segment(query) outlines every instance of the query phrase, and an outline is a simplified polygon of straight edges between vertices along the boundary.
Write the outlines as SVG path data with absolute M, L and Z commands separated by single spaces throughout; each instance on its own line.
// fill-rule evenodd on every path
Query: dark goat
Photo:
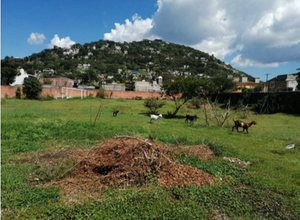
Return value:
M 119 110 L 114 110 L 113 112 L 113 116 L 116 117 L 119 112 Z
M 186 118 L 185 122 L 186 124 L 189 120 L 191 124 L 192 123 L 197 120 L 198 116 L 197 118 L 197 115 L 192 115 L 194 116 L 186 114 Z
M 238 133 L 239 132 L 238 127 L 242 127 L 243 128 L 243 132 L 246 130 L 248 134 L 248 129 L 252 124 L 256 125 L 257 123 L 255 121 L 249 122 L 251 123 L 246 123 L 240 120 L 236 120 L 236 122 L 233 118 L 233 120 L 235 124 L 232 128 L 232 132 L 233 131 L 235 127 Z

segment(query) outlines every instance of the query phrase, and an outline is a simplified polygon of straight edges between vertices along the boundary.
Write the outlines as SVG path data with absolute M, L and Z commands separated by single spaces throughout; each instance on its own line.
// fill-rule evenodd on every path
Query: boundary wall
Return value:
M 90 96 L 95 97 L 98 91 L 99 90 L 93 89 L 80 89 L 65 87 L 52 87 L 50 88 L 43 88 L 42 91 L 42 95 L 47 96 L 45 95 L 49 95 L 57 99 L 65 99 L 69 98 L 78 97 L 84 98 Z M 143 98 L 152 97 L 152 96 L 157 97 L 161 97 L 161 93 L 155 92 L 147 92 L 125 91 L 114 91 L 106 90 L 106 92 L 108 96 L 108 98 L 123 98 L 128 99 L 135 98 L 138 96 Z M 17 86 L 1 86 L 1 97 L 5 97 L 6 94 L 9 98 L 12 98 L 16 96 Z M 25 97 L 24 93 L 22 96 Z

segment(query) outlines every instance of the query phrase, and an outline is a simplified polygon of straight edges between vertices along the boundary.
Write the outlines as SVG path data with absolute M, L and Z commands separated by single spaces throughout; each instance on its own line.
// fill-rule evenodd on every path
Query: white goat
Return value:
M 152 123 L 152 120 L 158 120 L 161 116 L 162 118 L 162 114 L 157 115 L 151 114 L 150 116 L 151 120 L 150 118 L 150 123 Z

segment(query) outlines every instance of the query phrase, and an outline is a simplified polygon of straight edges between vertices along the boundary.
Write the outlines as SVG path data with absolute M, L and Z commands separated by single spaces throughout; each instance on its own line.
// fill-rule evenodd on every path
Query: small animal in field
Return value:
M 152 120 L 159 120 L 160 117 L 162 117 L 162 114 L 157 115 L 151 114 L 150 117 L 150 123 L 152 123 Z
M 186 124 L 189 120 L 191 124 L 195 121 L 196 121 L 198 117 L 196 116 L 198 115 L 192 115 L 194 116 L 186 114 L 186 118 L 185 122 Z
M 238 133 L 239 132 L 238 127 L 242 127 L 243 128 L 243 132 L 246 130 L 248 134 L 248 129 L 251 125 L 255 125 L 258 124 L 254 121 L 252 121 L 249 123 L 244 122 L 240 120 L 236 120 L 236 122 L 233 118 L 233 120 L 235 124 L 232 128 L 232 132 L 233 131 L 235 127 Z
M 119 112 L 119 110 L 114 110 L 113 112 L 113 116 L 116 117 Z

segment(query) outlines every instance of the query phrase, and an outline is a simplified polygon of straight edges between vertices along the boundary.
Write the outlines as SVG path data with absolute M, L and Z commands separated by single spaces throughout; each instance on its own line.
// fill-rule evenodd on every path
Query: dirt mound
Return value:
M 141 185 L 146 184 L 150 181 L 157 180 L 159 184 L 167 187 L 176 186 L 188 186 L 193 185 L 202 186 L 208 183 L 214 183 L 213 176 L 204 172 L 199 169 L 189 166 L 176 164 L 172 159 L 170 149 L 164 145 L 134 137 L 120 137 L 107 141 L 98 147 L 83 153 L 81 149 L 80 153 L 81 157 L 76 156 L 76 150 L 66 155 L 70 158 L 76 158 L 77 162 L 73 168 L 62 179 L 44 184 L 46 186 L 57 186 L 61 188 L 64 195 L 73 195 L 83 191 L 87 192 L 100 187 L 111 185 L 126 186 Z M 197 152 L 193 146 L 190 150 L 192 152 Z

